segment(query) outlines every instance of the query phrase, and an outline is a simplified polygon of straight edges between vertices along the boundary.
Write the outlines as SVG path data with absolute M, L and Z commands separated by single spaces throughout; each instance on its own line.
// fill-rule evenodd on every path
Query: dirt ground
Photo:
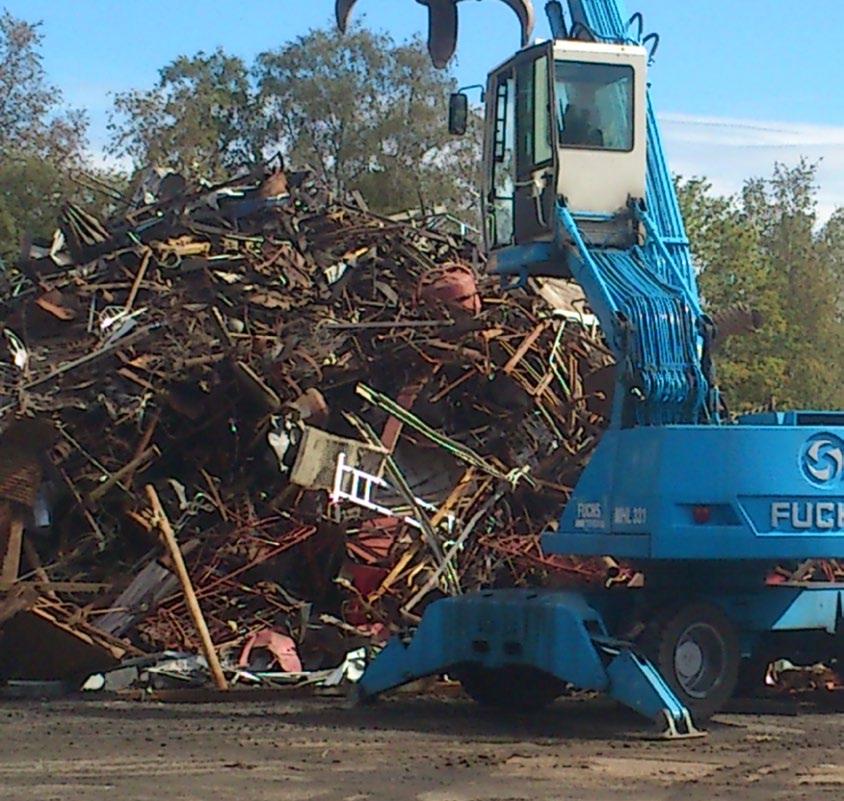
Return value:
M 304 801 L 586 801 L 655 801 L 730 798 L 744 800 L 844 799 L 844 714 L 813 712 L 792 716 L 725 715 L 710 724 L 706 740 L 666 743 L 644 739 L 645 729 L 636 718 L 601 701 L 563 701 L 539 715 L 503 717 L 460 699 L 398 697 L 364 709 L 348 708 L 341 699 L 295 699 L 253 703 L 188 705 L 122 701 L 0 702 L 0 798 L 24 801 Z

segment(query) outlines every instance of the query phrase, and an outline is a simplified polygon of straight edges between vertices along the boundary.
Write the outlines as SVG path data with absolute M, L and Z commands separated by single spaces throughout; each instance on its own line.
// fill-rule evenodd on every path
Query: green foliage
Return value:
M 802 161 L 792 169 L 777 164 L 771 178 L 749 180 L 737 196 L 727 197 L 714 196 L 707 181 L 696 179 L 678 182 L 680 199 L 700 274 L 699 281 L 706 305 L 711 311 L 744 302 L 760 312 L 764 321 L 761 329 L 751 335 L 729 339 L 718 353 L 717 363 L 719 378 L 731 407 L 737 410 L 761 406 L 774 400 L 780 408 L 836 408 L 844 406 L 844 360 L 839 356 L 839 343 L 843 334 L 841 276 L 844 269 L 844 211 L 840 211 L 824 226 L 820 228 L 816 210 L 815 166 Z
M 47 82 L 41 56 L 42 36 L 37 25 L 16 19 L 4 11 L 0 16 L 0 151 L 3 155 L 0 161 L 0 260 L 13 265 L 18 256 L 22 236 L 27 232 L 46 239 L 53 230 L 61 198 L 74 190 L 68 172 L 82 163 L 86 124 L 83 113 L 64 110 L 61 105 L 61 93 Z
M 208 56 L 201 52 L 192 57 L 180 57 L 160 70 L 158 83 L 149 91 L 134 90 L 116 96 L 109 126 L 112 136 L 111 151 L 113 155 L 131 157 L 139 168 L 151 165 L 170 168 L 192 178 L 223 179 L 242 165 L 252 166 L 261 160 L 260 138 L 257 123 L 257 110 L 247 67 L 241 59 L 229 56 L 219 49 Z
M 473 125 L 473 135 L 457 140 L 446 131 L 448 93 L 455 88 L 452 75 L 434 70 L 421 40 L 398 45 L 387 36 L 359 29 L 341 37 L 333 30 L 314 30 L 279 49 L 259 55 L 251 70 L 240 60 L 221 51 L 180 58 L 162 69 L 155 88 L 118 94 L 110 123 L 112 154 L 131 157 L 136 167 L 165 166 L 196 178 L 218 179 L 280 150 L 293 168 L 312 167 L 337 191 L 359 190 L 374 210 L 388 212 L 444 205 L 457 214 L 474 205 L 479 176 L 481 124 Z
M 35 155 L 20 152 L 16 154 L 10 154 L 0 162 L 0 258 L 8 264 L 13 264 L 19 255 L 21 239 L 25 233 L 30 233 L 37 239 L 48 240 L 55 229 L 57 216 L 63 199 L 72 189 L 66 176 L 54 164 Z
M 358 189 L 374 209 L 385 212 L 443 204 L 458 214 L 473 204 L 479 176 L 481 124 L 474 124 L 468 137 L 456 140 L 447 133 L 448 94 L 457 88 L 451 74 L 433 69 L 424 44 L 419 39 L 397 46 L 389 37 L 358 29 L 340 38 L 332 31 L 313 31 L 276 51 L 260 55 L 255 70 L 265 123 L 265 143 L 279 145 L 296 165 L 311 164 L 320 170 L 337 190 Z
M 41 55 L 42 37 L 38 26 L 15 18 L 4 10 L 0 15 L 0 153 L 10 154 L 16 150 L 35 153 L 55 161 L 78 160 L 84 143 L 86 124 L 85 115 L 78 111 L 61 110 L 61 93 L 47 82 Z

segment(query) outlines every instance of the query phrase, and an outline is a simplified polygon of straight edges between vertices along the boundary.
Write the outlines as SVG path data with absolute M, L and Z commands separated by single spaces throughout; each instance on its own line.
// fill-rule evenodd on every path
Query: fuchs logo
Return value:
M 841 481 L 844 476 L 844 442 L 835 435 L 827 434 L 813 435 L 804 448 L 802 459 L 802 465 L 805 474 L 810 481 L 820 486 L 827 486 Z

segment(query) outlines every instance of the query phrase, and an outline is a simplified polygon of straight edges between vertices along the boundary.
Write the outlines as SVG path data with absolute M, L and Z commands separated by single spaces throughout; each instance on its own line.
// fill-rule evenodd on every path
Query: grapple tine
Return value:
M 462 0 L 416 0 L 429 9 L 429 24 L 428 47 L 434 65 L 438 68 L 444 68 L 455 53 L 457 42 L 458 19 L 456 5 Z M 532 0 L 503 0 L 518 16 L 521 27 L 521 41 L 523 46 L 529 42 L 535 23 L 535 13 Z M 356 0 L 336 0 L 335 9 L 338 28 L 343 32 L 347 31 L 349 17 Z
M 429 21 L 428 50 L 435 67 L 441 69 L 447 65 L 456 50 L 458 21 L 456 4 L 455 0 L 416 0 L 429 8 Z
M 356 0 L 336 0 L 335 10 L 337 25 L 341 32 L 345 33 L 347 29 L 349 17 Z
M 517 15 L 521 24 L 522 46 L 526 46 L 529 42 L 532 35 L 535 24 L 535 12 L 532 0 L 503 0 Z
M 456 50 L 458 23 L 456 5 L 461 0 L 416 0 L 429 8 L 429 33 L 428 46 L 434 65 L 439 68 L 444 68 Z M 521 46 L 528 44 L 535 24 L 535 13 L 532 0 L 503 0 L 518 16 L 521 27 Z

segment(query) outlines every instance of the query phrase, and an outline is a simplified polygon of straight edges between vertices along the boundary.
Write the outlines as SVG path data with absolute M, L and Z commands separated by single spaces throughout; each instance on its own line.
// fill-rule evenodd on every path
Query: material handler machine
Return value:
M 543 550 L 553 554 L 620 557 L 644 573 L 644 587 L 591 591 L 490 590 L 431 603 L 412 637 L 393 639 L 364 673 L 358 691 L 370 697 L 417 678 L 444 673 L 459 677 L 468 693 L 481 703 L 525 708 L 550 702 L 569 686 L 603 692 L 664 725 L 667 734 L 695 735 L 694 719 L 704 719 L 724 706 L 742 677 L 761 676 L 768 661 L 784 657 L 799 665 L 844 658 L 844 584 L 767 582 L 772 567 L 785 562 L 844 557 L 844 413 L 819 411 L 769 412 L 724 420 L 710 355 L 716 328 L 702 308 L 688 242 L 649 94 L 648 69 L 659 41 L 655 34 L 645 36 L 641 14 L 628 19 L 618 0 L 572 0 L 546 3 L 553 39 L 529 46 L 535 14 L 530 0 L 504 0 L 519 14 L 523 49 L 489 74 L 486 95 L 483 199 L 486 243 L 493 269 L 508 283 L 523 284 L 531 276 L 563 276 L 580 284 L 617 362 L 611 421 L 554 529 L 543 533 Z M 445 64 L 456 46 L 457 0 L 417 0 L 431 9 L 430 48 L 436 64 Z M 458 134 L 465 126 L 466 96 L 452 96 L 450 126 Z M 343 27 L 354 2 L 337 0 L 338 20 Z

